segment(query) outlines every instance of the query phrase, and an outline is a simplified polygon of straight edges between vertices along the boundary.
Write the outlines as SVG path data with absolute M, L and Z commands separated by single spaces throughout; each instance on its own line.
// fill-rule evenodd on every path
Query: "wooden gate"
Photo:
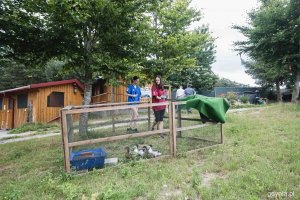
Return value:
M 2 117 L 1 125 L 1 129 L 12 129 L 13 127 L 14 108 L 14 100 L 11 98 L 3 98 L 2 114 L 1 119 Z

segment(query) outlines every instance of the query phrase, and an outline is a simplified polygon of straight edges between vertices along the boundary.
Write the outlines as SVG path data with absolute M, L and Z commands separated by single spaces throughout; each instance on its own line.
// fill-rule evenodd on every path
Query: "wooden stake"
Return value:
M 69 149 L 68 136 L 67 123 L 66 114 L 66 110 L 62 110 L 62 128 L 63 142 L 64 150 L 65 164 L 65 168 L 66 172 L 70 173 L 70 154 Z
M 148 107 L 148 130 L 151 130 L 151 109 L 152 108 Z
M 181 132 L 182 131 L 178 131 L 178 130 L 182 127 L 181 118 L 181 110 L 180 106 L 178 106 L 178 110 L 177 114 L 178 116 L 177 117 L 177 121 L 179 129 L 177 130 L 178 132 L 177 135 L 177 137 L 182 137 Z
M 112 132 L 115 133 L 115 110 L 112 110 Z
M 172 126 L 173 126 L 172 130 L 173 148 L 173 156 L 176 156 L 177 146 L 176 148 L 177 143 L 176 145 L 177 136 L 176 138 L 177 134 L 177 128 L 175 116 L 176 116 L 176 106 L 174 102 L 172 102 L 172 123 L 173 121 Z
M 174 132 L 173 131 L 173 111 L 172 106 L 173 108 L 172 104 L 169 104 L 169 128 L 170 132 L 169 137 L 169 151 L 171 156 L 175 155 L 174 154 L 174 147 L 173 136 Z
M 224 135 L 223 124 L 220 124 L 221 140 L 221 144 L 224 144 Z

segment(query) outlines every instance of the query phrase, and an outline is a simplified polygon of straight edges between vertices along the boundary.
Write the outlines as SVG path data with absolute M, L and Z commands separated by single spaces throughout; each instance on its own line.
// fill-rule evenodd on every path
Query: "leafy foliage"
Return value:
M 198 22 L 201 18 L 201 13 L 190 7 L 191 0 L 181 0 L 171 1 L 167 0 L 155 1 L 138 0 L 130 1 L 115 1 L 97 0 L 71 1 L 65 0 L 57 2 L 53 0 L 47 1 L 40 0 L 36 1 L 27 0 L 18 2 L 5 0 L 0 3 L 1 15 L 0 21 L 3 25 L 0 32 L 1 44 L 0 48 L 1 58 L 22 65 L 26 69 L 34 69 L 34 74 L 40 78 L 31 78 L 39 82 L 72 78 L 77 78 L 86 84 L 90 84 L 99 76 L 109 79 L 108 83 L 119 84 L 118 78 L 128 79 L 134 74 L 139 74 L 142 79 L 150 80 L 156 74 L 162 74 L 166 80 L 173 84 L 192 82 L 193 86 L 199 88 L 211 88 L 216 81 L 216 77 L 211 70 L 211 65 L 214 61 L 214 45 L 207 26 L 202 26 L 190 31 L 190 25 L 194 22 Z M 24 76 L 29 76 L 26 70 Z M 25 82 L 31 82 L 25 78 Z
M 191 0 L 182 0 L 172 1 L 164 0 L 156 3 L 149 11 L 151 22 L 151 30 L 149 33 L 150 40 L 145 50 L 146 54 L 145 61 L 142 62 L 144 67 L 142 72 L 147 74 L 147 77 L 152 77 L 157 74 L 161 74 L 167 81 L 173 85 L 186 84 L 192 80 L 193 80 L 193 87 L 211 87 L 213 84 L 213 80 L 209 82 L 210 78 L 214 79 L 214 75 L 211 71 L 210 63 L 214 62 L 214 49 L 213 40 L 209 34 L 207 26 L 198 27 L 193 30 L 188 30 L 191 24 L 201 19 L 201 13 L 198 11 L 190 7 Z M 206 83 L 205 80 L 210 83 Z
M 249 99 L 249 97 L 247 96 L 241 96 L 240 98 L 241 102 L 245 104 L 248 103 Z
M 300 51 L 299 53 L 300 45 L 300 23 L 299 19 L 300 13 L 300 2 L 297 0 L 276 0 L 272 1 L 261 1 L 262 3 L 258 9 L 254 10 L 248 14 L 249 18 L 249 26 L 235 26 L 233 27 L 241 32 L 248 40 L 236 42 L 235 41 L 236 49 L 240 54 L 244 53 L 248 55 L 251 61 L 243 62 L 248 69 L 247 72 L 263 84 L 276 84 L 278 90 L 280 84 L 287 82 L 290 78 L 290 76 L 294 77 L 294 82 L 295 90 L 299 91 L 300 73 Z M 279 98 L 281 96 L 278 92 Z
M 174 72 L 170 74 L 169 80 L 172 84 L 176 86 L 181 85 L 186 85 L 191 84 L 195 88 L 202 90 L 208 90 L 212 89 L 217 81 L 217 76 L 213 73 L 211 69 L 211 65 L 215 60 L 215 47 L 213 43 L 214 41 L 209 34 L 208 27 L 203 26 L 203 27 L 197 29 L 198 34 L 203 34 L 206 38 L 203 39 L 199 45 L 199 50 L 195 54 L 195 63 L 182 69 L 180 72 L 174 70 Z
M 248 85 L 241 84 L 234 81 L 228 80 L 230 79 L 222 78 L 218 78 L 217 83 L 216 81 L 215 87 L 245 87 Z
M 225 97 L 228 101 L 230 104 L 230 105 L 234 105 L 235 103 L 236 101 L 237 103 L 238 98 L 237 94 L 233 92 L 228 92 L 225 96 Z

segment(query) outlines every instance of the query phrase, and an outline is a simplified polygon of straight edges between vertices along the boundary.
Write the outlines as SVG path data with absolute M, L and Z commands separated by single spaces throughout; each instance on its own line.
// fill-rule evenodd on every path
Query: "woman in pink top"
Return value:
M 153 85 L 151 89 L 152 95 L 152 103 L 156 103 L 165 102 L 165 95 L 164 86 L 162 80 L 161 81 L 161 76 L 157 75 L 155 79 L 155 83 Z M 163 118 L 165 111 L 166 106 L 164 105 L 160 105 L 162 106 L 154 106 L 152 107 L 154 112 L 155 118 L 155 120 L 152 126 L 152 130 L 154 130 L 154 128 L 157 124 L 157 130 L 162 130 L 163 128 Z

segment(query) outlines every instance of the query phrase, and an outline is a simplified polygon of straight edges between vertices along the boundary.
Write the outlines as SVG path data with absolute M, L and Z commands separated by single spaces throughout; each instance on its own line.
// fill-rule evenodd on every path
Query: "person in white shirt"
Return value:
M 176 94 L 176 99 L 179 99 L 185 97 L 185 91 L 182 86 L 181 84 L 179 87 L 179 89 L 177 89 Z

